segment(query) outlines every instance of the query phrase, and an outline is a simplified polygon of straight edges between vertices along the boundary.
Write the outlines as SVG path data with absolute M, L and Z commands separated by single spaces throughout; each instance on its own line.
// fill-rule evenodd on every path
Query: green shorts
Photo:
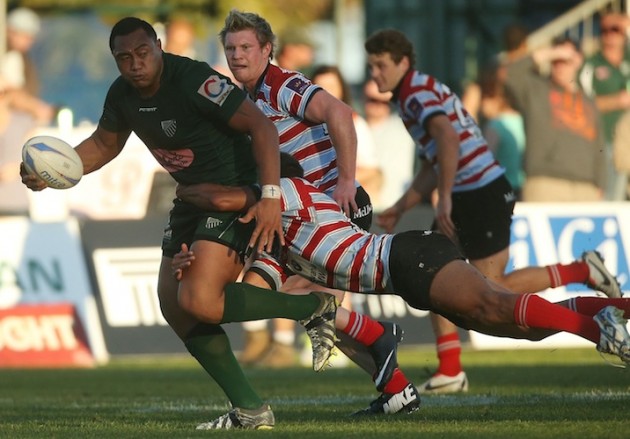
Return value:
M 241 217 L 241 213 L 204 211 L 183 202 L 177 201 L 170 213 L 169 223 L 164 232 L 162 243 L 163 256 L 172 257 L 181 250 L 181 244 L 185 243 L 190 247 L 192 243 L 199 240 L 214 241 L 222 244 L 236 251 L 243 260 L 252 233 L 255 227 L 255 221 L 245 224 L 237 220 Z

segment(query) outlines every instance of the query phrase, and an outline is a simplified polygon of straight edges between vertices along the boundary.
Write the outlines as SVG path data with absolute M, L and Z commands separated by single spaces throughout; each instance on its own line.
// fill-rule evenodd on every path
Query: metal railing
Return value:
M 626 13 L 630 16 L 629 0 L 586 0 L 529 35 L 527 40 L 528 48 L 531 51 L 543 46 L 549 45 L 554 38 L 563 35 L 569 36 L 577 40 L 582 42 L 583 48 L 586 52 L 594 49 L 593 45 L 597 38 L 594 33 L 596 17 L 597 13 L 607 10 Z

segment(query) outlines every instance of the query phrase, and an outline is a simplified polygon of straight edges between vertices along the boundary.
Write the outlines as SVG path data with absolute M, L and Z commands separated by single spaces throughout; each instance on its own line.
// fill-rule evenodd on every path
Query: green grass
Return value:
M 319 374 L 303 368 L 279 370 L 248 369 L 247 373 L 258 392 L 271 403 L 276 417 L 276 427 L 273 431 L 197 432 L 194 425 L 224 413 L 227 407 L 225 399 L 216 385 L 210 381 L 191 358 L 152 358 L 116 360 L 104 367 L 92 369 L 34 370 L 0 370 L 0 438 L 187 438 L 210 437 L 336 438 L 521 438 L 630 438 L 630 371 L 607 366 L 594 349 L 530 350 L 486 352 L 464 351 L 463 359 L 472 387 L 467 394 L 424 397 L 421 410 L 409 416 L 393 416 L 357 421 L 348 418 L 348 414 L 363 407 L 377 395 L 363 372 L 357 368 L 331 369 Z M 436 366 L 433 349 L 406 349 L 400 351 L 399 360 L 407 376 L 419 384 L 427 377 L 428 369 Z

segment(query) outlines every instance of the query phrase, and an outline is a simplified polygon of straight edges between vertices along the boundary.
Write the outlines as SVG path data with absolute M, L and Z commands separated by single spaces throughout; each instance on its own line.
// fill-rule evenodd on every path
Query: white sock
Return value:
M 263 330 L 267 328 L 267 320 L 258 320 L 256 321 L 247 321 L 242 323 L 242 326 L 244 330 L 252 332 L 255 331 L 259 331 Z
M 273 335 L 273 340 L 278 343 L 285 345 L 289 345 L 292 346 L 295 342 L 295 332 L 292 330 L 281 330 L 279 331 L 275 331 Z

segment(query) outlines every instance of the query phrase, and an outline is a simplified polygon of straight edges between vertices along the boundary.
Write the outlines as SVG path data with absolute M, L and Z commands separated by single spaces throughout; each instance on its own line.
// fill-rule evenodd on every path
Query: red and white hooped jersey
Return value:
M 313 95 L 323 89 L 319 86 L 314 84 L 299 72 L 284 70 L 270 63 L 256 92 L 255 102 L 258 107 L 276 126 L 279 136 L 280 151 L 288 153 L 297 159 L 305 171 L 304 178 L 326 193 L 331 194 L 336 186 L 338 178 L 337 157 L 325 123 L 313 123 L 305 120 L 306 107 Z
M 437 143 L 428 133 L 425 126 L 428 119 L 437 114 L 443 114 L 447 116 L 459 137 L 460 143 L 459 161 L 454 183 L 453 192 L 467 191 L 483 187 L 503 174 L 504 170 L 495 158 L 475 121 L 464 108 L 460 99 L 450 88 L 433 77 L 411 69 L 403 78 L 400 83 L 397 97 L 397 109 L 408 131 L 418 147 L 418 154 L 434 165 L 439 174 L 439 167 L 437 161 Z
M 295 273 L 320 284 L 333 288 L 350 291 L 360 292 L 383 291 L 387 290 L 390 274 L 388 262 L 393 235 L 384 234 L 380 235 L 371 234 L 355 226 L 342 212 L 334 200 L 303 179 L 297 178 L 281 178 L 282 196 L 282 220 L 287 250 L 286 261 L 278 261 L 268 255 L 263 255 L 253 263 L 252 268 L 261 270 L 274 281 L 276 289 L 282 285 L 288 275 Z M 290 269 L 292 273 L 287 273 L 286 268 Z

